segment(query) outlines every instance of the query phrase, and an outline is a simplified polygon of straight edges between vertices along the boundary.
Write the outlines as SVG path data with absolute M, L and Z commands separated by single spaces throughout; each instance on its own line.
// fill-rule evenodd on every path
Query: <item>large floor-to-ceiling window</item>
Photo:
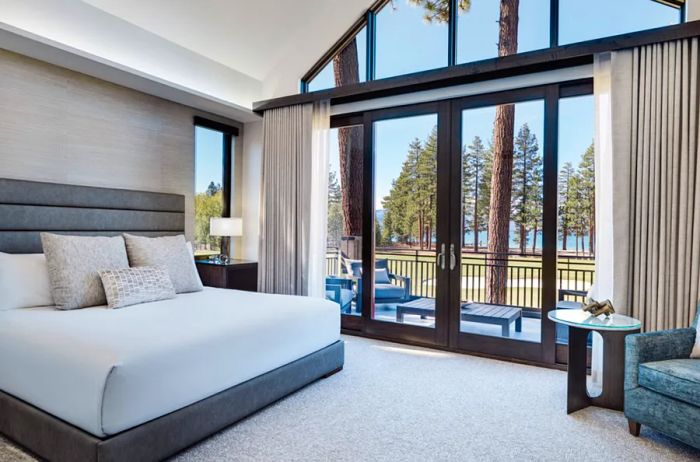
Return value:
M 554 362 L 556 345 L 567 340 L 546 317 L 548 310 L 583 301 L 595 278 L 595 178 L 591 70 L 541 80 L 524 78 L 520 84 L 512 78 L 498 90 L 485 83 L 482 91 L 465 90 L 445 91 L 432 100 L 423 95 L 391 104 L 382 101 L 334 118 L 329 195 L 329 229 L 326 294 L 341 306 L 344 327 L 387 338 L 543 362 Z M 401 0 L 376 4 L 335 52 L 303 78 L 302 91 L 353 84 L 528 52 L 683 22 L 681 2 L 656 2 L 649 0 L 592 3 L 560 0 L 498 1 L 489 2 Z M 612 22 L 596 21 L 590 12 L 602 9 L 619 12 L 625 19 Z

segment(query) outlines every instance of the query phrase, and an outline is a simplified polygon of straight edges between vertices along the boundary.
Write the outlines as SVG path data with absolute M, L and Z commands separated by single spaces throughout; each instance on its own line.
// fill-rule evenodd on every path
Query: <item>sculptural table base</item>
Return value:
M 622 411 L 624 402 L 624 374 L 625 340 L 626 335 L 640 332 L 640 329 L 621 331 L 597 330 L 603 338 L 603 373 L 602 393 L 598 396 L 592 397 L 588 394 L 586 378 L 587 340 L 588 334 L 592 329 L 585 329 L 569 326 L 568 350 L 567 413 L 569 414 L 592 405 Z

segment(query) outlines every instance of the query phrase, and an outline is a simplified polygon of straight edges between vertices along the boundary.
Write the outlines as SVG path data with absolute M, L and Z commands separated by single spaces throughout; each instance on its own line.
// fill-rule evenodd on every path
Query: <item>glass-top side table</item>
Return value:
M 624 403 L 624 375 L 625 341 L 626 335 L 640 332 L 641 322 L 635 318 L 618 314 L 613 314 L 609 317 L 601 316 L 596 317 L 582 310 L 555 310 L 548 312 L 548 318 L 554 322 L 568 326 L 569 332 L 568 343 L 567 413 L 571 413 L 592 405 L 622 411 Z M 591 397 L 588 392 L 586 383 L 587 341 L 589 331 L 597 331 L 603 339 L 603 377 L 602 390 L 599 396 Z
M 634 318 L 625 315 L 617 314 L 613 314 L 608 317 L 602 316 L 592 316 L 591 314 L 580 309 L 564 309 L 566 310 L 555 309 L 548 313 L 549 319 L 555 322 L 570 326 L 592 330 L 604 330 L 619 331 L 636 330 L 641 328 L 641 322 Z

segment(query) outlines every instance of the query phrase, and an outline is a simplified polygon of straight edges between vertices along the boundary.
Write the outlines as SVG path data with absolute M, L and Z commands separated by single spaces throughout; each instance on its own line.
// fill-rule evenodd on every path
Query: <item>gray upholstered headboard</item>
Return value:
M 9 179 L 0 179 L 0 252 L 13 253 L 37 253 L 42 251 L 39 233 L 43 231 L 65 234 L 88 235 L 117 235 L 123 232 L 151 236 L 179 234 L 184 233 L 185 212 L 185 201 L 183 195 L 47 183 Z

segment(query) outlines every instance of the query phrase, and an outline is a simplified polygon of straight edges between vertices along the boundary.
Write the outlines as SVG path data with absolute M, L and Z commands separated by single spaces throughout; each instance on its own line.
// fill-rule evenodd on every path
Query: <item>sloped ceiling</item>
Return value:
M 130 0 L 82 0 L 92 5 L 176 44 L 238 71 L 264 83 L 271 78 L 279 79 L 280 63 L 284 63 L 285 80 L 293 81 L 292 92 L 296 89 L 299 78 L 363 13 L 372 4 L 371 0 Z
M 253 101 L 296 93 L 300 78 L 316 61 L 368 8 L 371 0 L 0 0 L 0 47 L 185 104 L 194 105 L 192 97 L 199 98 L 203 109 L 242 121 L 257 120 L 258 116 L 251 111 Z M 138 84 L 130 85 L 131 75 L 138 77 Z

